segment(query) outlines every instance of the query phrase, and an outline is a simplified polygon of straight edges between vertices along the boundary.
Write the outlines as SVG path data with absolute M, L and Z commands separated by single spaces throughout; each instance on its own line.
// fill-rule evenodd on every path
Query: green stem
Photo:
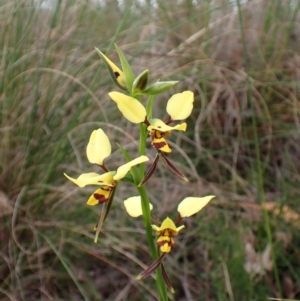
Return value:
M 146 131 L 145 126 L 144 124 L 140 124 L 140 135 L 139 150 L 139 154 L 141 155 L 145 155 L 146 145 Z M 140 173 L 141 179 L 143 179 L 145 172 L 145 164 L 140 164 Z
M 146 230 L 146 234 L 148 243 L 153 260 L 157 259 L 159 255 L 157 251 L 156 246 L 153 240 L 152 234 L 151 219 L 151 215 L 149 205 L 149 198 L 146 189 L 143 185 L 142 187 L 136 187 L 141 197 L 142 203 L 142 208 L 144 223 Z M 160 298 L 160 301 L 168 301 L 166 284 L 164 282 L 162 277 L 162 273 L 160 267 L 156 271 L 156 283 Z M 140 137 L 139 152 L 140 156 L 145 154 L 147 133 L 145 129 L 145 125 L 140 123 Z M 141 163 L 140 168 L 140 177 L 139 182 L 144 178 L 145 172 L 145 165 Z

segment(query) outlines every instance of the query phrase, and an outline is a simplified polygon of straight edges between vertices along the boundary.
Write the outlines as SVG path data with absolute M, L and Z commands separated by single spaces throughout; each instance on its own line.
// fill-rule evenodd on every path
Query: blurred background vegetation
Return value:
M 180 84 L 156 99 L 157 116 L 164 118 L 166 102 L 171 95 L 188 89 L 195 93 L 195 107 L 186 134 L 173 134 L 171 140 L 175 149 L 170 157 L 191 181 L 186 185 L 162 164 L 147 185 L 154 208 L 154 215 L 161 218 L 176 215 L 177 204 L 185 197 L 212 194 L 217 196 L 206 209 L 193 218 L 185 220 L 186 229 L 176 239 L 176 247 L 166 259 L 165 266 L 176 292 L 169 300 L 208 300 L 269 300 L 273 298 L 300 299 L 300 236 L 299 232 L 300 162 L 300 2 L 296 0 L 146 0 L 142 1 L 94 0 L 0 0 L 0 260 L 0 300 L 75 300 L 157 300 L 154 279 L 136 282 L 133 278 L 151 263 L 141 219 L 131 220 L 124 212 L 122 201 L 136 192 L 123 183 L 119 186 L 111 213 L 105 224 L 98 244 L 93 243 L 93 231 L 100 209 L 87 207 L 85 202 L 94 188 L 78 189 L 64 178 L 63 171 L 76 178 L 80 173 L 94 170 L 86 160 L 85 150 L 91 131 L 101 126 L 111 138 L 114 151 L 107 164 L 112 168 L 124 160 L 116 144 L 120 142 L 133 156 L 137 150 L 138 129 L 123 118 L 106 93 L 118 89 L 113 85 L 106 68 L 93 48 L 98 47 L 114 61 L 118 60 L 112 43 L 117 43 L 132 64 L 135 74 L 149 68 L 151 80 L 180 80 Z M 148 155 L 153 159 L 154 153 L 149 145 Z

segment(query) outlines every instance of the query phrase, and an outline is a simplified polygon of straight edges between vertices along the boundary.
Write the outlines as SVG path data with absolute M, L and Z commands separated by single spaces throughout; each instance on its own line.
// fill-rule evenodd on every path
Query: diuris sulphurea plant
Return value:
M 144 279 L 156 271 L 156 283 L 160 301 L 168 301 L 167 288 L 171 293 L 175 291 L 167 275 L 163 262 L 164 257 L 172 251 L 176 245 L 175 238 L 185 227 L 181 223 L 184 218 L 194 215 L 207 205 L 214 197 L 213 195 L 201 197 L 194 196 L 188 197 L 181 201 L 177 208 L 178 214 L 177 219 L 173 220 L 167 216 L 161 223 L 151 215 L 152 205 L 149 200 L 147 191 L 148 181 L 153 175 L 160 157 L 166 163 L 167 167 L 184 181 L 188 182 L 187 178 L 172 162 L 168 156 L 174 156 L 172 147 L 168 141 L 174 131 L 186 132 L 187 124 L 184 120 L 188 118 L 192 113 L 194 101 L 194 93 L 190 91 L 184 91 L 173 94 L 167 101 L 166 108 L 165 120 L 153 117 L 152 110 L 156 104 L 154 100 L 156 95 L 160 95 L 177 84 L 177 81 L 158 81 L 148 86 L 149 73 L 147 69 L 135 77 L 130 65 L 122 51 L 115 45 L 120 61 L 120 68 L 96 47 L 97 52 L 107 67 L 113 81 L 122 92 L 114 91 L 108 93 L 108 97 L 114 102 L 125 119 L 139 127 L 140 134 L 139 139 L 139 155 L 133 157 L 119 144 L 119 148 L 124 156 L 124 163 L 115 170 L 110 170 L 104 160 L 111 155 L 112 149 L 110 139 L 101 128 L 95 129 L 91 134 L 86 150 L 87 159 L 92 164 L 97 165 L 101 173 L 91 172 L 81 174 L 77 179 L 65 174 L 68 179 L 80 187 L 91 185 L 98 187 L 87 200 L 87 206 L 103 205 L 96 228 L 95 241 L 96 243 L 104 222 L 109 216 L 112 203 L 120 185 L 134 185 L 139 195 L 127 198 L 124 202 L 126 212 L 133 217 L 143 216 L 145 231 L 150 252 L 154 262 L 136 277 L 137 281 Z M 145 162 L 150 161 L 146 153 L 148 136 L 156 153 L 155 158 L 146 172 L 145 170 Z M 156 242 L 153 238 L 153 229 L 157 236 Z

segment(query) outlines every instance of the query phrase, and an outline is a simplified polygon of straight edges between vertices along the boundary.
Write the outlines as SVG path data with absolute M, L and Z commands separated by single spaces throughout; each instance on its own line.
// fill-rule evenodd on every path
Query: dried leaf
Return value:
M 7 196 L 3 193 L 5 192 L 0 191 L 0 217 L 3 216 L 11 214 L 13 211 L 13 207 L 9 204 L 9 200 Z

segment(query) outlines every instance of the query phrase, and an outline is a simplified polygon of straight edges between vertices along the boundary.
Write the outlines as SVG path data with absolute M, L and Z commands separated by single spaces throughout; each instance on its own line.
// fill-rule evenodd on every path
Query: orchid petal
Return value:
M 184 180 L 184 181 L 189 182 L 189 180 L 185 177 L 183 173 L 179 171 L 176 167 L 168 158 L 161 150 L 161 153 L 160 153 L 165 162 L 169 169 Z
M 107 187 L 102 187 L 96 190 L 90 197 L 87 202 L 87 205 L 92 206 L 98 205 L 108 201 L 111 195 L 112 188 L 109 186 L 105 186 Z
M 156 138 L 154 137 L 151 143 L 153 147 L 160 151 L 164 153 L 171 153 L 172 151 L 171 147 L 170 146 L 164 137 L 158 138 Z
M 168 101 L 166 110 L 172 119 L 173 120 L 181 120 L 185 119 L 190 116 L 191 113 L 193 108 L 194 96 L 193 92 L 189 91 L 183 91 L 185 92 L 174 94 Z
M 144 178 L 138 186 L 139 187 L 140 187 L 146 183 L 150 178 L 153 174 L 155 170 L 159 159 L 159 155 L 157 154 L 152 164 L 146 174 Z
M 94 164 L 103 165 L 103 160 L 111 154 L 111 145 L 107 135 L 105 134 L 103 130 L 99 128 L 99 129 L 93 131 L 90 137 L 89 143 L 88 143 L 86 151 L 87 157 L 90 163 Z
M 123 165 L 118 168 L 116 173 L 113 178 L 116 181 L 118 181 L 125 177 L 125 176 L 129 171 L 131 168 L 132 167 L 141 163 L 143 163 L 150 160 L 149 159 L 147 156 L 141 156 Z
M 136 124 L 144 122 L 147 114 L 145 108 L 138 100 L 134 98 L 118 92 L 110 92 L 109 95 L 113 101 L 117 103 L 118 108 L 126 119 L 127 119 L 131 122 Z
M 177 235 L 179 231 L 185 227 L 184 225 L 180 226 L 181 227 L 176 227 L 175 223 L 169 218 L 167 217 L 162 223 L 160 227 L 156 226 L 157 225 L 152 225 L 152 229 L 156 231 L 159 236 L 161 232 L 168 229 L 169 230 L 171 230 L 173 235 Z
M 152 119 L 150 120 L 149 121 L 150 125 L 147 127 L 148 131 L 155 130 L 157 130 L 161 132 L 165 132 L 175 130 L 181 131 L 185 131 L 187 127 L 187 124 L 185 123 L 180 124 L 176 125 L 173 127 L 165 124 L 162 120 L 158 119 Z
M 168 289 L 169 289 L 172 294 L 175 294 L 175 291 L 171 283 L 171 282 L 168 277 L 163 264 L 161 262 L 161 267 L 162 275 L 163 279 L 166 284 Z
M 121 88 L 126 90 L 127 89 L 126 86 L 124 72 L 119 68 L 107 57 L 97 48 L 95 48 L 97 52 L 104 60 L 108 68 L 112 78 L 117 85 Z
M 130 216 L 135 218 L 140 216 L 144 213 L 142 212 L 141 197 L 139 196 L 133 196 L 124 201 L 124 205 L 127 212 Z M 150 203 L 149 202 L 149 206 L 150 212 L 153 208 L 153 205 Z
M 104 174 L 100 175 L 96 173 L 92 172 L 90 173 L 86 173 L 82 174 L 76 179 L 71 177 L 64 173 L 65 176 L 71 181 L 80 187 L 84 187 L 87 185 L 92 185 L 109 186 L 113 186 L 114 181 L 113 177 L 115 173 L 116 172 L 108 172 Z
M 136 280 L 139 280 L 144 279 L 150 276 L 158 267 L 161 263 L 164 257 L 167 253 L 162 253 L 149 267 L 136 277 Z
M 175 244 L 173 239 L 169 236 L 160 236 L 157 241 L 157 245 L 158 245 L 161 252 L 168 253 L 172 250 L 172 248 Z
M 181 201 L 181 203 L 179 204 L 177 209 L 180 214 L 181 217 L 188 217 L 193 215 L 197 213 L 198 212 L 209 203 L 211 199 L 215 197 L 215 196 L 210 195 L 212 196 L 201 197 L 203 198 L 197 197 L 188 197 Z

